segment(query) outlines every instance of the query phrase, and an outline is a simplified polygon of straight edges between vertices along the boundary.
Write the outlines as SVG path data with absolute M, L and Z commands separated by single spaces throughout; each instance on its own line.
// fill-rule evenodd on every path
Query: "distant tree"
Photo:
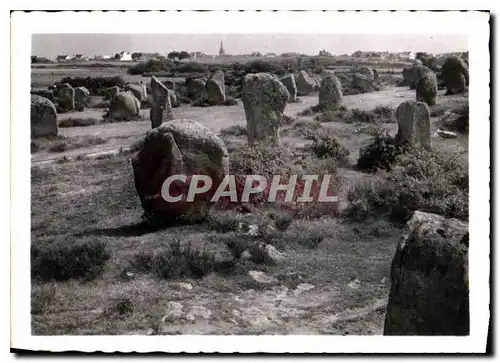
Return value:
M 171 51 L 173 52 L 168 53 L 167 57 L 169 58 L 167 59 L 173 59 L 171 60 L 178 59 L 179 59 L 180 55 L 180 53 L 176 51 Z
M 181 51 L 179 54 L 178 58 L 181 60 L 184 59 L 190 59 L 191 57 L 189 53 L 185 51 Z
M 31 56 L 31 63 L 37 63 L 38 57 L 36 56 Z
M 116 60 L 119 60 L 120 58 L 121 57 L 119 53 L 116 53 L 113 58 Z
M 134 59 L 134 60 L 142 58 L 143 54 L 140 52 L 136 52 L 132 53 L 132 59 Z

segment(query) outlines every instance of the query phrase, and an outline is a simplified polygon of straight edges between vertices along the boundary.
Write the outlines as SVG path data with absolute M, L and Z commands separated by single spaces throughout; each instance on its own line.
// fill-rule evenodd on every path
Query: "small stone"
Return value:
M 442 130 L 438 129 L 435 134 L 443 138 L 448 139 L 454 139 L 458 138 L 458 135 L 456 133 L 449 131 Z
M 191 284 L 187 283 L 177 282 L 173 282 L 175 283 L 170 283 L 169 286 L 170 288 L 181 291 L 183 290 L 190 291 L 194 288 L 193 287 Z
M 182 312 L 183 306 L 181 303 L 175 302 L 169 302 L 168 305 L 167 310 L 167 314 L 162 318 L 162 322 L 169 322 L 174 321 L 182 317 Z
M 243 260 L 251 260 L 252 258 L 252 256 L 248 250 L 246 250 L 240 255 L 240 259 Z
M 269 276 L 264 273 L 260 271 L 257 271 L 253 270 L 248 273 L 251 278 L 255 281 L 262 284 L 269 285 L 279 282 L 276 278 Z
M 282 261 L 284 258 L 284 254 L 280 252 L 273 246 L 268 244 L 265 247 L 266 260 L 270 262 L 276 263 Z
M 302 283 L 298 285 L 294 292 L 295 295 L 298 295 L 304 292 L 309 291 L 315 288 L 315 286 L 311 284 L 307 283 Z
M 358 289 L 360 286 L 360 281 L 357 279 L 354 280 L 347 284 L 352 289 Z

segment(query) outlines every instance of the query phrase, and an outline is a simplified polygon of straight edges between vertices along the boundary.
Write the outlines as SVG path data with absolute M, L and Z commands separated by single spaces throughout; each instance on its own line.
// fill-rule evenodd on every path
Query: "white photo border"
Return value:
M 25 12 L 11 13 L 11 263 L 11 348 L 50 351 L 115 352 L 191 352 L 248 353 L 257 352 L 280 353 L 402 353 L 485 352 L 488 329 L 490 294 L 489 282 L 490 270 L 489 210 L 490 118 L 489 91 L 490 87 L 489 22 L 490 13 L 484 12 L 428 12 L 424 11 L 376 12 L 288 12 L 175 12 L 98 12 Z M 183 335 L 179 336 L 110 336 L 104 339 L 100 336 L 32 336 L 30 310 L 30 273 L 29 264 L 30 236 L 30 128 L 29 124 L 30 62 L 32 35 L 42 33 L 110 33 L 243 34 L 259 33 L 330 34 L 462 34 L 468 35 L 470 72 L 469 102 L 470 106 L 469 158 L 470 192 L 470 246 L 469 250 L 470 310 L 471 316 L 470 335 L 466 337 L 397 337 L 375 336 L 224 336 Z

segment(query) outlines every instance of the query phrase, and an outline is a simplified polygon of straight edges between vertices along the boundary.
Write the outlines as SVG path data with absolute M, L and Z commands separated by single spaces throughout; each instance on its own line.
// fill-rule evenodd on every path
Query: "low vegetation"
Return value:
M 414 211 L 418 210 L 442 215 L 446 217 L 468 220 L 469 175 L 467 167 L 453 159 L 447 159 L 439 154 L 418 149 L 414 149 L 409 152 L 399 155 L 385 178 L 378 181 L 358 184 L 348 193 L 349 206 L 346 211 L 346 216 L 353 219 L 362 220 L 371 217 L 377 217 L 386 216 L 395 222 L 404 223 L 409 219 Z
M 397 157 L 407 151 L 408 147 L 404 144 L 396 142 L 395 138 L 386 134 L 379 134 L 374 137 L 371 142 L 360 150 L 357 164 L 357 168 L 362 171 L 374 172 L 380 169 L 386 170 L 390 170 L 395 162 Z
M 88 89 L 92 95 L 96 95 L 103 96 L 103 92 L 108 88 L 116 86 L 121 87 L 125 86 L 125 82 L 120 76 L 116 76 L 112 77 L 64 77 L 60 82 L 69 84 L 73 87 L 80 87 L 82 86 Z
M 89 147 L 106 143 L 107 139 L 94 135 L 87 135 L 89 136 L 67 137 L 61 136 L 36 138 L 31 141 L 31 152 L 34 153 L 43 151 L 55 153 L 59 153 L 71 150 L 82 148 Z

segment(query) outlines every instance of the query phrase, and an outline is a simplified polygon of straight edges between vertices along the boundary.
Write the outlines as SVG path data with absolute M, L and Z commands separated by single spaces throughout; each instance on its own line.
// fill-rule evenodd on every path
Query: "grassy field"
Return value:
M 301 103 L 288 105 L 285 111 L 291 122 L 282 129 L 283 152 L 273 161 L 290 166 L 296 159 L 285 160 L 284 155 L 297 155 L 310 161 L 312 167 L 325 170 L 333 161 L 339 183 L 339 211 L 321 211 L 313 218 L 295 216 L 287 228 L 280 227 L 289 214 L 275 206 L 270 209 L 253 209 L 251 214 L 212 211 L 209 218 L 197 223 L 179 223 L 156 230 L 142 221 L 142 209 L 134 185 L 130 154 L 125 150 L 141 138 L 150 127 L 146 109 L 142 115 L 143 121 L 106 124 L 98 122 L 103 109 L 89 109 L 84 112 L 61 115 L 58 121 L 70 127 L 60 128 L 60 137 L 40 143 L 31 167 L 32 331 L 36 335 L 92 334 L 381 334 L 388 291 L 390 264 L 402 227 L 381 215 L 361 220 L 350 218 L 347 213 L 370 207 L 369 193 L 361 187 L 391 178 L 402 183 L 397 170 L 393 173 L 368 173 L 356 169 L 361 148 L 369 144 L 373 136 L 385 132 L 396 134 L 397 126 L 393 117 L 380 118 L 373 110 L 386 109 L 391 113 L 403 100 L 415 98 L 414 92 L 404 88 L 390 88 L 383 91 L 345 97 L 346 113 L 327 117 L 303 111 L 317 104 L 317 96 L 304 97 Z M 184 106 L 174 109 L 174 117 L 195 119 L 221 134 L 231 153 L 233 169 L 245 164 L 245 119 L 242 104 L 234 106 L 203 108 Z M 468 135 L 460 135 L 457 139 L 433 138 L 433 149 L 446 160 L 456 159 L 463 165 L 467 165 Z M 438 104 L 432 108 L 432 133 L 441 127 L 440 118 L 447 110 L 455 110 L 467 104 L 468 100 L 462 96 L 446 97 L 440 93 Z M 86 75 L 88 68 L 60 69 L 33 68 L 33 82 L 44 85 L 66 75 Z M 126 75 L 123 68 L 92 68 L 92 75 Z M 240 223 L 260 225 L 261 236 L 251 237 L 237 227 Z M 270 245 L 280 252 L 280 258 L 270 259 L 257 247 L 259 242 Z M 429 193 L 439 185 L 447 186 L 446 181 L 431 181 L 418 186 L 422 193 Z M 313 135 L 334 137 L 339 143 L 314 144 L 311 139 Z M 249 271 L 259 271 L 267 275 L 267 281 L 256 282 Z M 326 160 L 315 155 L 319 145 L 330 152 Z M 348 150 L 347 160 L 339 167 L 339 149 Z M 241 258 L 244 248 L 251 248 L 252 260 Z M 270 211 L 277 212 L 278 219 L 271 217 Z M 423 164 L 425 170 L 438 166 Z M 398 183 L 391 192 L 398 193 Z

